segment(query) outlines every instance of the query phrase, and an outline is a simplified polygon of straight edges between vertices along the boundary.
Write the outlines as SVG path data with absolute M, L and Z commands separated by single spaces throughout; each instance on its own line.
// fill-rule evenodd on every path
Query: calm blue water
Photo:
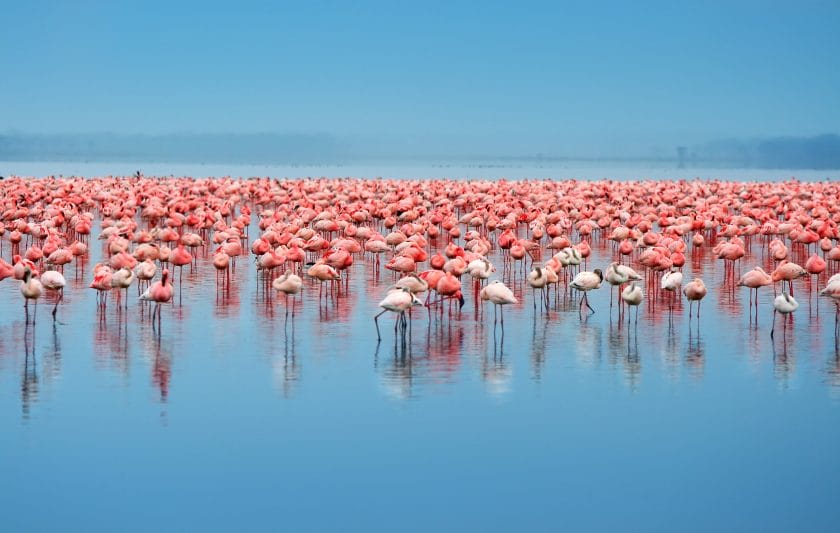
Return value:
M 88 285 L 101 241 L 92 241 L 90 260 L 66 269 L 69 285 L 54 326 L 47 301 L 40 303 L 35 326 L 26 327 L 17 282 L 6 279 L 0 286 L 0 531 L 303 530 L 718 530 L 837 531 L 840 517 L 836 499 L 840 467 L 840 357 L 833 337 L 834 307 L 815 297 L 816 282 L 798 281 L 794 291 L 802 306 L 784 332 L 780 319 L 775 344 L 769 338 L 773 290 L 762 291 L 757 326 L 748 314 L 747 291 L 732 289 L 721 263 L 703 254 L 689 255 L 685 276 L 702 275 L 710 289 L 698 321 L 689 322 L 687 304 L 678 305 L 670 322 L 666 301 L 645 302 L 636 328 L 618 321 L 606 286 L 589 298 L 597 314 L 581 321 L 574 299 L 561 291 L 550 313 L 533 312 L 531 290 L 523 290 L 521 274 L 507 280 L 524 301 L 505 310 L 505 329 L 494 334 L 492 308 L 478 313 L 470 286 L 464 310 L 435 318 L 415 308 L 410 341 L 395 344 L 391 317 L 383 316 L 383 342 L 377 345 L 372 316 L 392 274 L 384 269 L 378 281 L 369 262 L 358 257 L 348 286 L 319 301 L 317 285 L 308 282 L 287 323 L 282 298 L 267 298 L 250 259 L 239 259 L 230 291 L 217 293 L 214 273 L 206 258 L 184 276 L 182 303 L 164 307 L 161 335 L 155 334 L 133 287 L 127 311 L 112 298 L 102 311 Z M 595 242 L 594 264 L 606 266 L 612 244 Z M 745 258 L 742 270 L 766 262 L 761 254 Z
M 635 162 L 549 161 L 539 164 L 526 161 L 501 161 L 444 161 L 432 163 L 422 161 L 366 162 L 355 162 L 347 164 L 301 165 L 266 165 L 112 162 L 54 162 L 0 161 L 0 175 L 12 175 L 41 177 L 50 175 L 81 176 L 131 175 L 140 170 L 147 176 L 228 176 L 241 177 L 264 176 L 297 178 L 314 177 L 342 178 L 350 176 L 362 178 L 383 177 L 387 178 L 488 179 L 506 178 L 511 179 L 605 179 L 624 180 L 647 179 L 720 179 L 724 180 L 771 181 L 786 180 L 792 177 L 807 181 L 840 179 L 840 170 L 719 168 L 675 168 L 672 162 Z

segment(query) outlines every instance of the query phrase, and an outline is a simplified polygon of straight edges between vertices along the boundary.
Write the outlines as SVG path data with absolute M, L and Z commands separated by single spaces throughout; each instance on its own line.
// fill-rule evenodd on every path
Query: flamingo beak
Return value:
M 463 307 L 465 303 L 465 300 L 461 292 L 459 290 L 457 294 L 457 295 L 459 302 L 459 309 Z

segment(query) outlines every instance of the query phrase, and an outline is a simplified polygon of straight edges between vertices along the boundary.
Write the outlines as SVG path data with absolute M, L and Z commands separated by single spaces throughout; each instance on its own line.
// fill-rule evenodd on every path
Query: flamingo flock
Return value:
M 405 335 L 412 307 L 427 307 L 430 320 L 439 314 L 457 322 L 468 297 L 493 304 L 503 327 L 503 306 L 515 306 L 530 296 L 534 318 L 560 304 L 576 300 L 581 321 L 595 312 L 587 295 L 606 282 L 616 294 L 620 317 L 626 305 L 637 310 L 645 300 L 667 302 L 669 318 L 683 296 L 689 303 L 689 319 L 700 316 L 700 306 L 709 289 L 703 279 L 693 276 L 683 285 L 684 269 L 699 270 L 707 259 L 723 261 L 723 290 L 747 287 L 751 314 L 757 311 L 759 289 L 772 286 L 774 314 L 792 315 L 800 304 L 794 299 L 794 280 L 820 285 L 819 295 L 835 303 L 835 335 L 840 334 L 840 243 L 840 184 L 833 182 L 634 181 L 476 180 L 307 179 L 161 178 L 137 175 L 129 177 L 12 178 L 0 181 L 0 279 L 18 279 L 28 325 L 30 310 L 46 292 L 53 302 L 53 318 L 61 305 L 68 267 L 79 275 L 93 245 L 101 246 L 104 259 L 86 275 L 102 309 L 114 298 L 121 307 L 154 305 L 151 315 L 153 329 L 161 329 L 161 306 L 181 299 L 185 267 L 192 271 L 205 259 L 212 263 L 216 281 L 198 285 L 203 290 L 228 291 L 238 268 L 254 268 L 263 287 L 283 294 L 288 318 L 289 300 L 317 285 L 319 301 L 328 301 L 360 267 L 373 269 L 375 281 L 385 278 L 374 327 L 380 340 L 379 317 L 388 311 L 395 315 L 394 335 Z M 612 261 L 602 269 L 590 264 L 593 246 L 606 247 Z M 766 259 L 758 266 L 741 262 L 759 255 Z M 138 299 L 131 304 L 130 287 L 136 286 Z

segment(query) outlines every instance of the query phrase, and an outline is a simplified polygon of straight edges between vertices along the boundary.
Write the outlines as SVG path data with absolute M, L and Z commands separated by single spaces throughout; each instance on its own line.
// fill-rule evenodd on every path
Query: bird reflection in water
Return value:
M 665 343 L 663 351 L 664 366 L 666 370 L 668 377 L 676 381 L 679 375 L 680 357 L 679 344 L 675 326 L 671 323 L 669 323 L 666 330 Z
M 118 370 L 121 375 L 128 376 L 130 367 L 130 347 L 128 331 L 128 321 L 125 311 L 120 307 L 116 307 L 114 311 L 116 322 L 110 324 L 104 317 L 109 310 L 101 308 L 97 308 L 98 320 L 97 327 L 94 332 L 94 340 L 93 345 L 95 358 L 98 364 L 110 366 Z
M 300 371 L 297 364 L 294 321 L 292 320 L 290 326 L 288 322 L 284 325 L 285 330 L 284 343 L 284 349 L 282 357 L 274 357 L 273 365 L 275 384 L 282 392 L 285 398 L 291 397 L 294 391 L 294 387 L 300 378 Z
M 318 313 L 319 319 L 323 322 L 338 322 L 345 323 L 349 322 L 357 302 L 358 295 L 349 293 L 346 287 L 342 290 L 342 281 L 329 281 L 320 285 L 328 285 L 324 289 L 324 297 L 318 299 Z M 310 282 L 305 288 L 314 295 L 317 286 Z
M 638 346 L 638 329 L 634 323 L 624 324 L 622 319 L 610 326 L 610 334 L 607 339 L 610 365 L 614 367 L 622 366 L 625 374 L 625 380 L 630 389 L 634 391 L 637 389 L 641 371 L 641 361 Z
M 39 386 L 39 380 L 37 370 L 37 363 L 35 351 L 35 328 L 28 325 L 24 329 L 24 341 L 25 355 L 21 386 L 22 415 L 25 420 L 29 420 L 31 404 L 37 401 Z
M 411 397 L 414 374 L 414 360 L 404 342 L 398 342 L 395 337 L 391 361 L 386 367 L 383 374 L 383 383 L 389 395 L 402 399 L 406 399 Z M 377 342 L 374 356 L 374 366 L 378 369 L 379 361 L 379 351 L 381 346 L 381 342 Z
M 51 351 L 44 355 L 42 373 L 48 381 L 58 378 L 61 374 L 61 367 L 62 359 L 60 339 L 59 340 L 57 323 L 53 321 L 52 330 L 52 344 Z
M 533 321 L 532 334 L 531 360 L 532 370 L 532 378 L 536 381 L 540 381 L 542 377 L 542 373 L 545 365 L 546 358 L 547 330 L 550 319 L 546 318 L 545 320 L 540 320 L 539 326 L 536 320 Z
M 424 344 L 418 344 L 422 338 L 417 338 L 413 345 L 411 336 L 396 338 L 390 349 L 384 347 L 390 345 L 378 341 L 374 354 L 374 366 L 378 372 L 381 367 L 383 385 L 389 394 L 398 398 L 408 398 L 412 396 L 414 384 L 419 379 L 424 381 L 445 382 L 452 381 L 460 365 L 465 334 L 461 328 L 450 328 L 445 324 L 439 324 L 428 328 Z M 389 356 L 382 357 L 386 350 L 390 351 Z
M 159 336 L 154 339 L 154 354 L 152 372 L 152 382 L 159 391 L 160 395 L 160 402 L 164 404 L 167 402 L 170 390 L 171 372 L 171 367 L 172 363 L 170 355 L 166 353 L 162 350 L 162 338 Z
M 699 379 L 704 377 L 705 371 L 705 362 L 704 345 L 698 328 L 694 333 L 690 327 L 689 332 L 685 361 L 690 374 L 694 377 Z
M 448 377 L 453 375 L 460 366 L 464 340 L 464 331 L 460 328 L 451 328 L 447 321 L 446 326 L 437 323 L 435 330 L 427 329 L 426 344 L 425 348 L 431 365 L 436 375 L 440 375 Z
M 576 352 L 580 362 L 591 368 L 598 367 L 603 360 L 603 331 L 602 326 L 598 323 L 590 323 L 585 320 L 576 328 L 576 335 L 575 342 L 577 347 Z
M 214 315 L 219 318 L 239 317 L 240 309 L 240 295 L 241 291 L 234 277 L 224 285 L 217 288 L 217 291 L 215 296 Z
M 508 394 L 511 390 L 512 370 L 505 356 L 503 340 L 498 343 L 494 342 L 492 359 L 487 355 L 483 358 L 481 368 L 481 376 L 487 387 L 488 392 L 496 396 L 502 396 Z
M 825 372 L 827 378 L 826 380 L 828 384 L 836 389 L 840 390 L 840 339 L 835 338 L 834 353 L 828 357 Z
M 628 332 L 626 357 L 625 360 L 625 378 L 627 383 L 631 390 L 635 391 L 639 383 L 642 369 L 638 346 L 638 337 L 636 332 Z
M 788 383 L 791 376 L 795 370 L 795 365 L 796 361 L 795 354 L 789 351 L 789 348 L 787 336 L 783 336 L 782 342 L 771 342 L 773 351 L 774 374 L 777 379 L 787 388 Z

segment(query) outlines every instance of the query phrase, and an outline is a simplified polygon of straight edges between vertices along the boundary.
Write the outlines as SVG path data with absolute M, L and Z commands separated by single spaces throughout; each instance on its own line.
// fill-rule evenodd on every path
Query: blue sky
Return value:
M 229 2 L 1 2 L 4 21 L 0 39 L 0 130 L 41 133 L 118 131 L 128 133 L 208 132 L 322 132 L 389 150 L 454 151 L 466 153 L 601 153 L 644 152 L 720 138 L 837 133 L 840 117 L 840 2 L 610 2 Z

